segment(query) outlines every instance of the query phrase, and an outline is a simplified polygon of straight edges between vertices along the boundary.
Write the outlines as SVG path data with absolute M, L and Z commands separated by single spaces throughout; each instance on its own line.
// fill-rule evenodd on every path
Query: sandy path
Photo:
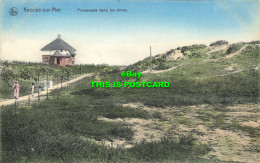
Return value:
M 223 45 L 210 47 L 210 51 L 207 53 L 209 54 L 219 51 L 223 50 L 227 50 L 230 46 L 231 45 L 225 44 Z
M 74 83 L 87 77 L 89 77 L 93 75 L 91 74 L 86 74 L 81 76 L 66 82 L 62 83 L 62 88 L 63 87 L 67 87 L 70 84 Z M 15 99 L 10 99 L 8 100 L 2 101 L 0 102 L 0 106 L 13 104 L 15 103 Z M 17 101 L 17 102 L 28 101 L 28 99 L 29 95 L 24 95 L 26 96 L 21 96 Z M 34 101 L 38 100 L 38 93 L 32 94 L 34 95 L 30 97 L 31 102 L 32 101 Z M 50 93 L 52 90 L 56 89 L 61 88 L 61 85 L 59 84 L 56 85 L 52 88 L 54 89 L 48 89 L 48 93 Z M 40 96 L 46 96 L 47 94 L 47 90 L 40 92 Z
M 225 58 L 230 58 L 235 56 L 241 53 L 246 47 L 245 45 L 244 47 L 240 48 L 241 49 L 236 52 L 230 54 L 224 57 Z

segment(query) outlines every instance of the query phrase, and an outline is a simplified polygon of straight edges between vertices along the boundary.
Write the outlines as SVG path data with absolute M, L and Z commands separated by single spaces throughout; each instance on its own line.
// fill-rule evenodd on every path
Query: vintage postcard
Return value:
M 256 163 L 260 162 L 260 107 L 259 102 L 260 30 L 260 0 L 255 0 L 0 0 L 1 19 L 0 36 L 0 65 L 1 69 L 0 88 L 0 122 L 1 126 L 0 139 L 0 162 L 21 162 L 38 163 L 67 162 L 71 163 L 100 162 L 131 162 L 135 163 L 150 162 L 235 162 Z

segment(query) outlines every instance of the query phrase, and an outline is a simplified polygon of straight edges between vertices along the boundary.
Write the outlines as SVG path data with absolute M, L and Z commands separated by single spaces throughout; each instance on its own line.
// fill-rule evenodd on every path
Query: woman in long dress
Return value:
M 14 84 L 13 83 L 14 94 L 14 98 L 17 99 L 19 98 L 19 92 L 20 86 L 16 80 Z

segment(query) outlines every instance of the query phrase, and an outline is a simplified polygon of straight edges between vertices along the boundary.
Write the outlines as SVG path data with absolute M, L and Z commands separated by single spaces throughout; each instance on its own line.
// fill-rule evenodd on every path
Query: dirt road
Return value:
M 25 95 L 27 96 L 22 96 L 18 98 L 16 102 L 16 99 L 10 99 L 3 101 L 0 102 L 0 106 L 7 105 L 15 104 L 15 102 L 20 103 L 24 101 L 28 101 L 29 97 L 29 95 Z M 74 83 L 85 78 L 92 76 L 93 74 L 89 73 L 91 74 L 86 74 L 71 80 L 66 82 L 62 83 L 62 87 L 66 87 L 70 84 Z M 38 93 L 34 93 L 36 94 L 30 95 L 30 101 L 37 101 L 38 99 Z M 56 89 L 61 88 L 61 84 L 58 84 L 54 86 L 53 89 L 48 89 L 48 93 L 49 93 L 53 90 Z M 47 94 L 47 90 L 43 91 L 40 92 L 40 97 L 46 96 Z

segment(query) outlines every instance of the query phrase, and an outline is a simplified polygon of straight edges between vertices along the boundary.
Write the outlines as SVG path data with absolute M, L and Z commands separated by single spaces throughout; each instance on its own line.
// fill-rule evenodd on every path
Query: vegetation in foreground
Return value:
M 76 95 L 73 96 L 63 95 L 55 99 L 53 99 L 35 104 L 27 108 L 21 108 L 15 113 L 12 107 L 6 108 L 2 113 L 2 158 L 4 162 L 20 162 L 27 161 L 31 162 L 40 161 L 60 161 L 73 162 L 81 161 L 108 162 L 122 162 L 151 161 L 173 159 L 177 160 L 188 159 L 197 159 L 202 155 L 206 154 L 211 149 L 206 145 L 201 143 L 191 136 L 184 136 L 178 139 L 168 136 L 156 142 L 141 142 L 130 149 L 110 148 L 106 146 L 97 144 L 83 138 L 93 138 L 100 141 L 108 139 L 124 139 L 128 141 L 132 139 L 134 132 L 131 128 L 121 123 L 107 122 L 96 119 L 98 116 L 102 116 L 111 118 L 128 117 L 148 118 L 150 115 L 144 111 L 131 108 L 123 108 L 112 104 L 105 100 L 103 105 L 98 105 L 97 101 L 94 100 L 95 96 L 87 95 L 82 96 Z

